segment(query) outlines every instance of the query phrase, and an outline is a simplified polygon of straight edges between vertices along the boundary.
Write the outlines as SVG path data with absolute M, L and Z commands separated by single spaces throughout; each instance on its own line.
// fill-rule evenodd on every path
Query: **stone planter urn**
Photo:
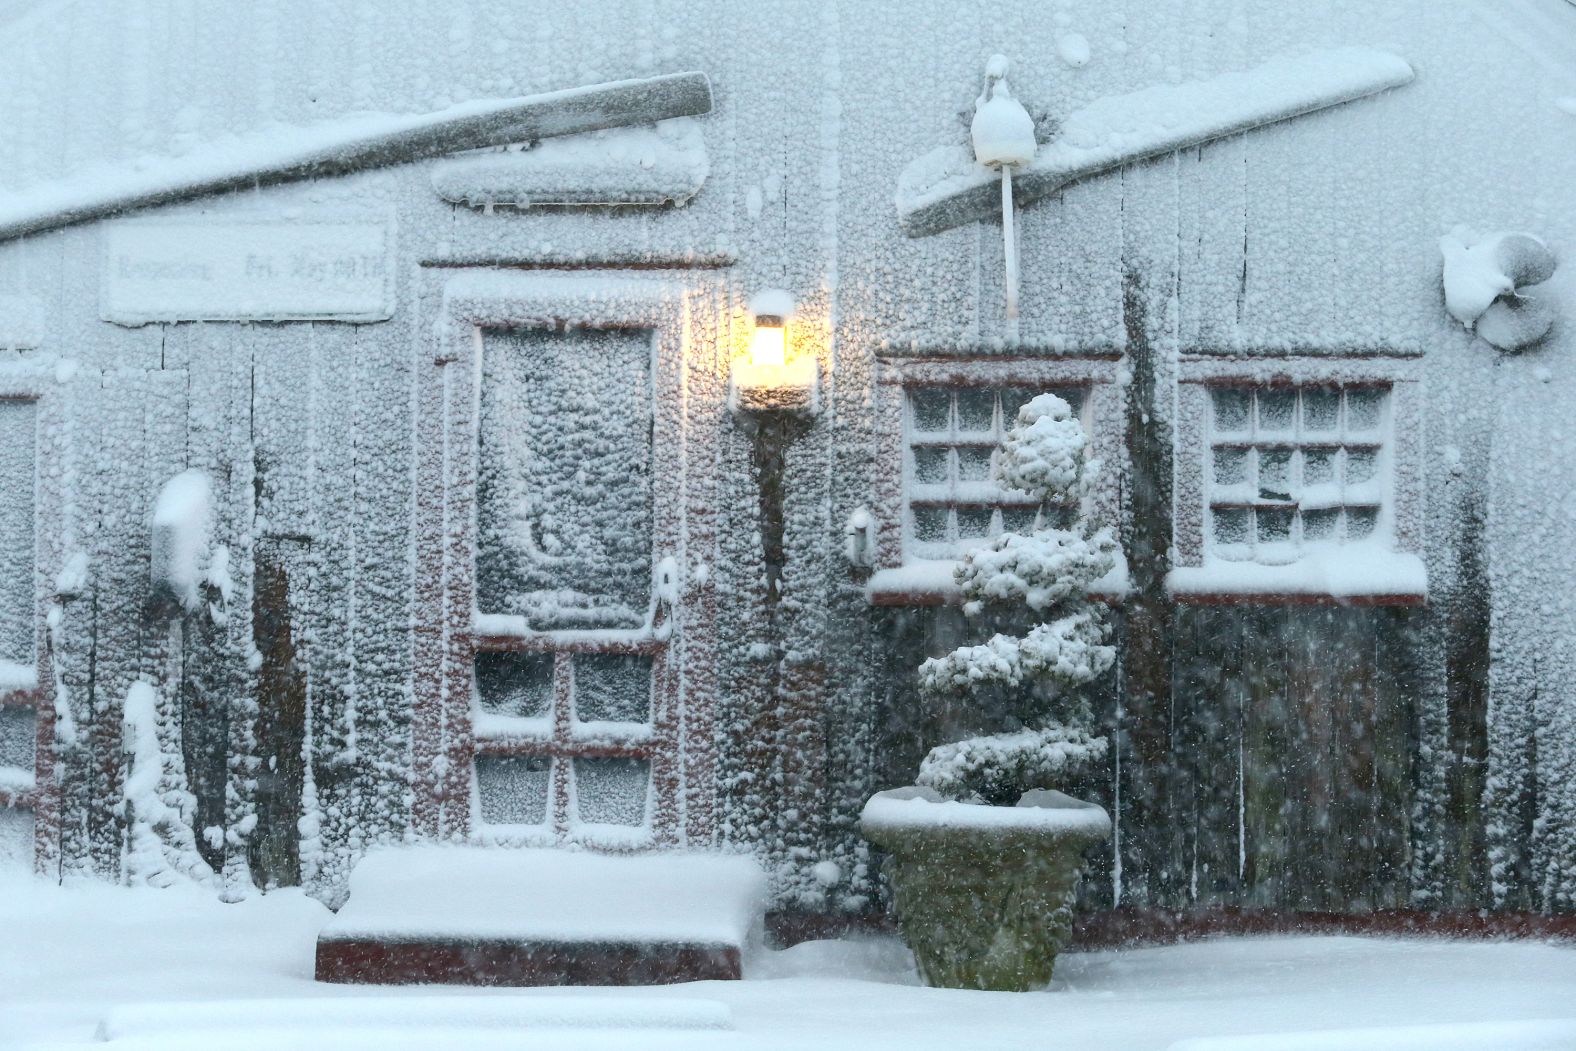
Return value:
M 909 787 L 878 793 L 864 807 L 860 822 L 865 837 L 889 854 L 885 869 L 892 883 L 897 920 L 923 980 L 930 986 L 1020 992 L 1041 987 L 1051 979 L 1056 956 L 1070 934 L 1075 893 L 1085 849 L 1109 838 L 1112 823 L 1103 808 L 1052 790 L 1031 790 L 1013 807 L 948 801 L 929 788 Z

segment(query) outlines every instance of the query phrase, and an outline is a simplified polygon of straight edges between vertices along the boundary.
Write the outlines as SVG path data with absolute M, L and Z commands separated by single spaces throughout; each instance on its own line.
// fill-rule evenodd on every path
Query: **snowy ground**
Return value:
M 1459 1030 L 1464 1043 L 1423 1034 L 1424 1040 L 1287 1044 L 1258 1039 L 1232 1048 L 1325 1047 L 1494 1048 L 1576 1046 L 1526 1028 L 1481 1024 L 1576 1017 L 1576 950 L 1549 945 L 1319 937 L 1264 937 L 1065 956 L 1049 992 L 1015 995 L 930 990 L 916 986 L 907 953 L 893 939 L 811 943 L 753 958 L 747 981 L 633 990 L 576 990 L 574 996 L 647 1000 L 720 1002 L 732 1012 L 733 1032 L 465 1032 L 455 1028 L 329 1034 L 306 1027 L 287 1034 L 194 1035 L 188 1043 L 168 1033 L 99 1046 L 174 1049 L 190 1046 L 296 1048 L 585 1047 L 946 1049 L 991 1048 L 1161 1049 L 1188 1038 L 1351 1028 L 1477 1023 Z M 386 990 L 316 985 L 311 979 L 314 935 L 329 914 L 297 892 L 279 893 L 231 907 L 185 892 L 94 888 L 65 890 L 25 883 L 0 886 L 0 1048 L 86 1042 L 114 1004 L 242 998 L 299 998 L 298 1018 L 320 1015 L 326 999 L 383 996 Z M 563 990 L 446 990 L 398 990 L 452 1012 L 453 997 L 563 997 Z

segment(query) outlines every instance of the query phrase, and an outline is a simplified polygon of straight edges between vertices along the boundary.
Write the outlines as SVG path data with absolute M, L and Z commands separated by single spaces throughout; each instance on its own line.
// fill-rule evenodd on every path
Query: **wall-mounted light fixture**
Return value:
M 789 331 L 795 307 L 792 294 L 779 289 L 769 289 L 757 293 L 750 301 L 751 331 L 748 352 L 733 363 L 728 404 L 733 411 L 760 412 L 771 411 L 813 414 L 818 409 L 818 371 L 815 357 L 807 355 L 792 359 Z

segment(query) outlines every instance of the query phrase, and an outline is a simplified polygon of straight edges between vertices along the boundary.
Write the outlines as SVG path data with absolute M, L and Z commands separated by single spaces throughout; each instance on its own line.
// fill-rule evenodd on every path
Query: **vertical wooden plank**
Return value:
M 1244 820 L 1247 832 L 1246 880 L 1251 904 L 1275 907 L 1291 903 L 1285 884 L 1288 867 L 1293 863 L 1286 827 L 1288 811 L 1296 804 L 1289 787 L 1287 767 L 1295 755 L 1288 724 L 1285 675 L 1284 612 L 1277 609 L 1245 611 L 1239 626 L 1249 693 L 1244 724 Z
M 572 718 L 574 659 L 568 651 L 558 651 L 553 656 L 553 738 L 560 750 L 553 760 L 549 820 L 559 841 L 567 841 L 572 825 L 577 818 L 573 778 Z
M 34 823 L 34 871 L 43 878 L 58 879 L 61 867 L 61 776 L 63 772 L 56 740 L 58 726 L 75 743 L 69 690 L 57 683 L 58 662 L 54 650 L 55 627 L 64 618 L 56 588 L 73 538 L 68 533 L 67 473 L 70 461 L 70 409 L 66 387 L 69 381 L 62 378 L 46 387 L 37 408 L 35 481 L 32 500 L 34 527 L 33 612 L 35 666 L 37 670 Z
M 411 545 L 413 425 L 412 344 L 431 361 L 433 343 L 429 327 L 392 324 L 385 326 L 333 326 L 342 338 L 327 354 L 355 369 L 356 382 L 349 434 L 330 443 L 351 450 L 355 512 L 351 519 L 354 575 L 348 616 L 353 650 L 357 733 L 376 751 L 360 805 L 360 820 L 371 842 L 399 841 L 411 826 L 411 595 L 414 582 Z M 470 559 L 466 555 L 449 566 L 450 581 L 460 583 L 458 620 L 465 634 L 456 658 L 465 665 L 464 688 L 452 701 L 451 738 L 454 744 L 446 774 L 447 798 L 458 815 L 452 834 L 466 835 L 470 818 L 470 724 L 469 621 L 474 602 L 469 584 Z M 469 529 L 453 528 L 449 542 L 465 548 Z M 330 402 L 323 413 L 341 412 L 344 406 Z M 467 524 L 470 507 L 458 509 Z
M 1174 694 L 1180 712 L 1187 713 L 1180 759 L 1189 766 L 1193 790 L 1180 802 L 1191 805 L 1191 812 L 1177 815 L 1193 824 L 1191 898 L 1202 905 L 1234 904 L 1240 891 L 1239 807 L 1242 704 L 1241 655 L 1220 645 L 1229 637 L 1227 625 L 1235 611 L 1183 606 L 1176 610 L 1176 668 Z
M 679 392 L 685 465 L 680 573 L 685 587 L 674 660 L 681 711 L 677 745 L 681 755 L 683 840 L 698 849 L 715 844 L 719 817 L 717 731 L 722 705 L 719 683 L 717 569 L 720 557 L 718 534 L 722 517 L 721 430 L 729 424 L 722 407 L 731 348 L 723 289 L 708 286 L 704 294 L 694 294 L 686 300 Z
M 99 411 L 101 378 L 97 370 L 79 368 L 61 390 L 60 430 L 56 447 L 60 459 L 61 568 L 67 559 L 81 557 L 84 571 L 82 581 L 56 593 L 48 637 L 56 689 L 55 704 L 69 714 L 74 732 L 69 738 L 56 732 L 54 758 L 61 876 L 87 873 L 89 850 L 87 835 L 92 769 L 90 744 L 93 721 L 94 658 L 101 562 L 95 563 L 100 514 L 94 496 L 100 481 L 87 465 L 100 462 L 102 415 Z
M 474 749 L 470 726 L 472 664 L 474 657 L 471 643 L 472 619 L 475 608 L 474 543 L 477 432 L 476 407 L 482 364 L 482 341 L 479 331 L 473 331 L 465 349 L 445 370 L 444 433 L 443 529 L 439 539 L 444 558 L 443 635 L 443 674 L 440 706 L 442 751 L 439 794 L 443 802 L 440 835 L 465 837 L 470 831 L 469 787 Z
M 122 785 L 121 724 L 122 703 L 138 669 L 142 598 L 147 595 L 150 564 L 147 530 L 137 526 L 145 521 L 152 497 L 145 458 L 142 428 L 147 392 L 144 372 L 124 369 L 104 372 L 99 410 L 103 415 L 104 450 L 113 450 L 116 472 L 97 472 L 95 502 L 100 509 L 102 525 L 94 560 L 102 569 L 90 735 L 91 764 L 87 830 L 91 868 L 103 879 L 121 878 L 122 826 L 118 808 Z
M 442 827 L 440 794 L 443 756 L 442 710 L 445 670 L 445 578 L 444 512 L 448 437 L 445 416 L 452 373 L 460 367 L 455 364 L 432 364 L 434 356 L 445 360 L 446 347 L 417 349 L 416 510 L 415 524 L 416 580 L 414 623 L 414 722 L 412 735 L 413 825 L 419 835 L 438 836 Z M 439 343 L 452 341 L 454 323 L 443 319 Z
M 305 444 L 298 456 L 307 466 L 297 481 L 303 491 L 296 502 L 302 517 L 296 530 L 286 530 L 270 507 L 269 521 L 281 542 L 298 531 L 310 546 L 306 579 L 295 581 L 290 590 L 293 600 L 303 602 L 308 712 L 302 810 L 309 824 L 302 849 L 302 880 L 334 902 L 343 894 L 357 843 L 365 842 L 357 830 L 361 820 L 354 796 L 358 766 L 372 755 L 363 756 L 356 718 L 359 680 L 354 637 L 355 534 L 358 491 L 354 468 L 359 420 L 356 403 L 360 396 L 357 330 L 346 326 L 318 324 L 297 327 L 296 352 L 309 383 L 304 405 L 293 410 Z

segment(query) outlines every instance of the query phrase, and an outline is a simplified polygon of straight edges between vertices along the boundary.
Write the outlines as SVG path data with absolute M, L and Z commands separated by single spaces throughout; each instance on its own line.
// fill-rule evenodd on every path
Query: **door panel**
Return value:
M 532 630 L 639 627 L 648 619 L 652 556 L 652 442 L 651 335 L 646 330 L 489 331 L 483 343 L 477 486 L 478 511 L 477 606 L 482 613 L 522 615 Z
M 478 614 L 523 618 L 524 636 L 478 638 L 474 682 L 476 816 L 483 827 L 510 839 L 636 845 L 651 840 L 655 793 L 672 781 L 652 776 L 672 752 L 672 727 L 656 720 L 653 685 L 670 641 L 652 594 L 654 542 L 652 334 L 642 329 L 494 330 L 484 332 L 478 410 L 476 601 Z

